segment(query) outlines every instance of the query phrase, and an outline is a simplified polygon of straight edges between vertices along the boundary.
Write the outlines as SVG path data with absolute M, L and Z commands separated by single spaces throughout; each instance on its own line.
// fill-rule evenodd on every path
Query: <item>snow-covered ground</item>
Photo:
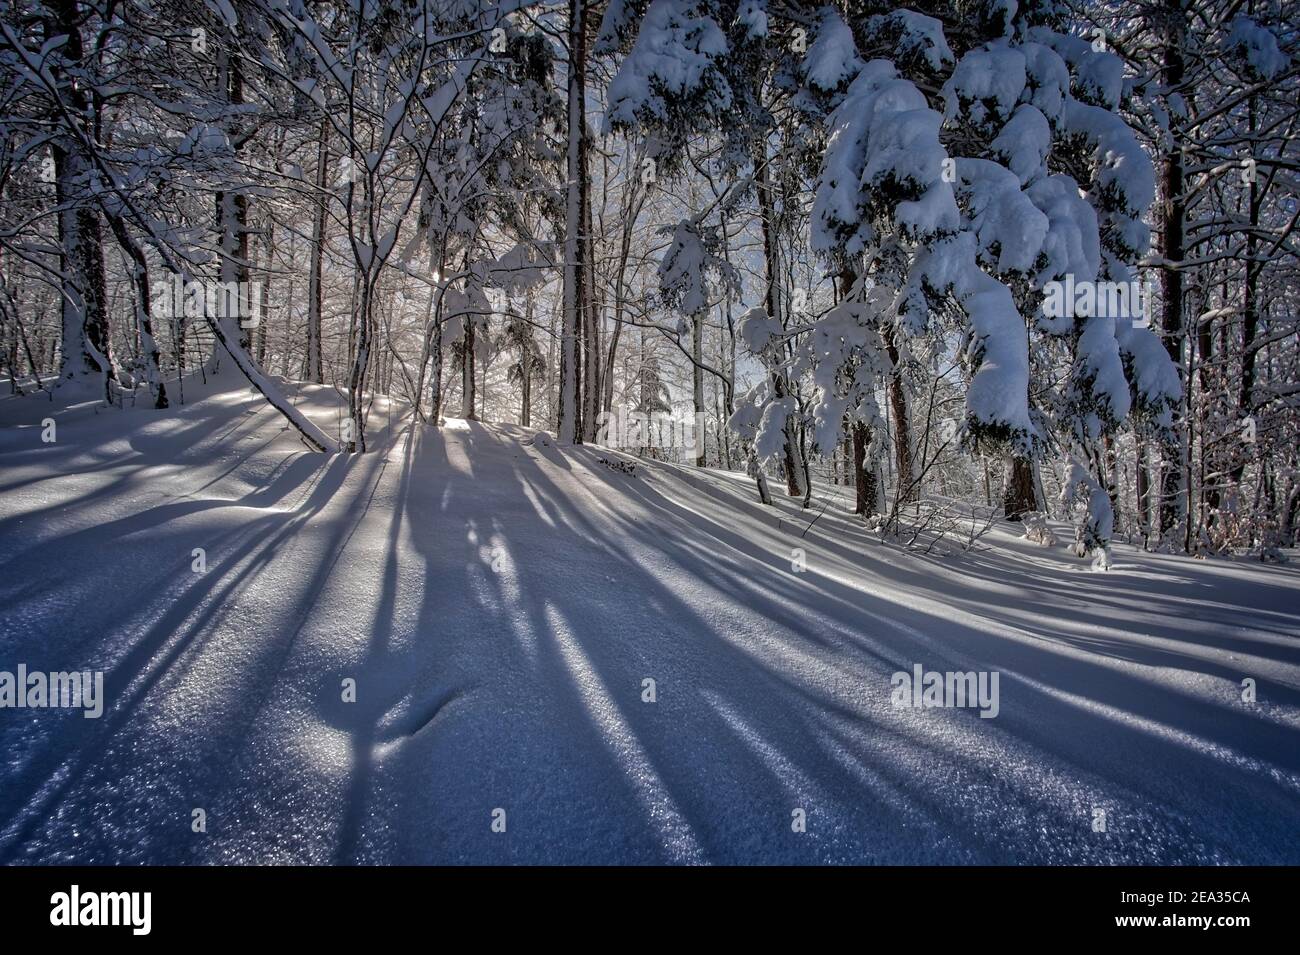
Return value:
M 411 426 L 399 407 L 375 403 L 373 453 L 357 456 L 308 454 L 263 400 L 227 377 L 220 387 L 187 381 L 187 406 L 164 413 L 56 406 L 41 397 L 0 399 L 0 670 L 105 670 L 107 709 L 97 721 L 70 710 L 0 709 L 0 860 L 54 862 L 459 862 L 1300 863 L 1300 572 L 1293 568 L 1151 555 L 1118 545 L 1110 573 L 999 527 L 973 555 L 923 555 L 880 544 L 833 500 L 813 527 L 794 501 L 763 509 L 741 476 L 642 462 L 631 476 L 600 463 L 604 448 L 558 448 L 517 427 L 449 421 L 443 430 Z M 926 670 L 999 672 L 999 714 L 893 706 L 891 675 L 920 663 Z M 333 434 L 339 400 L 329 388 L 297 389 L 302 408 Z M 57 441 L 41 442 L 43 417 L 57 421 Z M 1242 702 L 1244 678 L 1256 680 L 1258 702 Z M 806 572 L 791 571 L 794 547 L 806 550 Z M 206 811 L 206 834 L 191 831 L 196 808 Z M 205 549 L 206 573 L 194 572 L 194 548 Z M 806 811 L 806 832 L 792 831 L 794 810 Z M 505 809 L 506 832 L 491 830 L 496 808 Z M 356 680 L 356 702 L 342 700 L 345 679 Z M 656 702 L 643 702 L 644 680 L 654 679 Z

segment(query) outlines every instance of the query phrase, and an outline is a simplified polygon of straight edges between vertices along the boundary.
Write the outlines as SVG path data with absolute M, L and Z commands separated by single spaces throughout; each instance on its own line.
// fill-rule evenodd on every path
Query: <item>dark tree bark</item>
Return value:
M 1144 546 L 1149 545 L 1152 524 L 1150 479 L 1147 467 L 1145 445 L 1139 435 L 1135 440 L 1135 474 L 1139 531 L 1143 538 Z
M 1009 470 L 1007 484 L 1004 496 L 1004 517 L 1017 522 L 1024 513 L 1038 510 L 1032 462 L 1028 458 L 1017 455 L 1012 458 Z
M 533 355 L 532 333 L 534 312 L 534 300 L 530 294 L 527 301 L 525 322 L 521 347 L 520 369 L 521 373 L 521 426 L 531 427 L 532 399 Z
M 152 322 L 152 309 L 151 286 L 147 259 L 141 246 L 133 239 L 121 217 L 109 217 L 108 221 L 120 246 L 132 262 L 131 276 L 135 289 L 135 304 L 141 354 L 144 359 L 150 388 L 156 409 L 166 409 L 169 405 L 165 384 L 162 379 L 159 351 L 155 340 Z
M 327 202 L 325 195 L 328 184 L 329 155 L 328 150 L 329 119 L 322 119 L 318 142 L 316 176 L 316 195 L 313 202 L 313 227 L 311 243 L 308 288 L 307 340 L 307 379 L 316 384 L 323 384 L 322 336 L 323 282 L 323 261 L 326 238 L 326 224 Z
M 225 283 L 236 282 L 241 291 L 238 297 L 240 306 L 245 306 L 244 291 L 250 288 L 250 273 L 248 251 L 248 222 L 249 206 L 247 195 L 222 191 L 215 195 L 215 209 L 220 251 L 220 282 Z M 242 69 L 238 57 L 223 49 L 218 56 L 218 81 L 223 99 L 232 107 L 244 104 L 244 93 Z M 236 311 L 238 344 L 247 353 L 251 348 L 251 330 L 242 319 L 242 311 Z M 237 164 L 243 137 L 242 132 L 236 129 L 230 131 L 229 137 Z M 227 300 L 225 304 L 228 312 L 232 304 Z
M 54 164 L 56 199 L 61 210 L 57 218 L 62 278 L 62 345 L 60 378 L 92 374 L 104 374 L 106 384 L 113 376 L 102 231 L 97 205 L 89 196 L 95 170 L 82 142 L 75 135 L 55 138 L 51 146 Z M 45 27 L 48 38 L 67 37 L 57 60 L 79 65 L 85 55 L 76 0 L 53 0 L 47 6 L 53 15 L 46 20 Z M 92 102 L 82 85 L 66 77 L 60 65 L 52 68 L 61 98 L 77 123 L 91 123 Z M 52 116 L 57 128 L 63 116 Z
M 1237 418 L 1241 420 L 1254 414 L 1254 392 L 1256 380 L 1257 339 L 1259 320 L 1259 292 L 1258 287 L 1261 264 L 1258 260 L 1258 231 L 1262 199 L 1257 183 L 1253 179 L 1249 184 L 1248 204 L 1249 228 L 1246 233 L 1246 252 L 1244 266 L 1243 313 L 1241 374 L 1237 402 Z M 1247 461 L 1246 454 L 1239 454 L 1229 476 L 1233 487 L 1240 487 Z M 1251 96 L 1248 106 L 1248 129 L 1253 139 L 1256 126 L 1256 99 Z
M 466 316 L 462 341 L 461 361 L 462 381 L 462 417 L 468 420 L 477 420 L 476 409 L 476 326 L 475 315 Z
M 692 319 L 693 399 L 693 405 L 695 417 L 695 439 L 697 443 L 695 465 L 703 468 L 706 464 L 706 445 L 704 423 L 706 411 L 704 400 L 703 365 L 703 340 L 704 318 L 703 313 L 697 313 Z
M 1182 148 L 1182 133 L 1176 117 L 1171 117 L 1171 142 L 1161 158 L 1161 258 L 1165 261 L 1161 271 L 1162 291 L 1162 328 L 1165 346 L 1174 364 L 1185 378 L 1183 358 L 1183 319 L 1184 291 L 1181 267 L 1185 254 L 1185 229 L 1184 160 Z M 1160 501 L 1160 532 L 1165 534 L 1177 524 L 1188 482 L 1187 465 L 1181 445 L 1186 426 L 1181 405 L 1174 408 L 1174 431 L 1178 437 L 1165 449 L 1166 465 L 1162 471 Z M 1183 51 L 1186 32 L 1186 13 L 1182 0 L 1165 0 L 1164 82 L 1167 89 L 1177 90 L 1186 78 Z
M 766 275 L 765 306 L 771 318 L 781 321 L 779 288 L 780 266 L 776 232 L 775 211 L 771 190 L 765 144 L 760 140 L 755 146 L 753 161 L 756 168 L 755 180 L 761 222 Z M 783 427 L 784 438 L 782 456 L 788 495 L 792 497 L 802 496 L 803 488 L 800 479 L 802 472 L 795 449 L 793 416 L 788 416 Z M 774 368 L 772 375 L 774 397 L 780 400 L 787 397 L 789 389 L 784 374 Z
M 867 450 L 871 440 L 871 430 L 864 422 L 858 422 L 853 425 L 852 436 L 852 464 L 856 494 L 855 513 L 870 516 L 877 510 L 879 499 L 879 490 L 875 472 L 866 466 Z
M 899 492 L 899 504 L 919 500 L 919 487 L 914 482 L 914 473 L 912 443 L 910 428 L 910 411 L 900 363 L 900 354 L 895 342 L 893 328 L 885 327 L 883 337 L 891 364 L 887 389 L 893 424 L 895 459 Z
M 567 115 L 568 139 L 566 165 L 567 191 L 563 293 L 564 307 L 559 368 L 559 395 L 557 419 L 558 438 L 561 442 L 583 443 L 583 371 L 580 347 L 586 320 L 586 270 L 587 258 L 583 222 L 587 191 L 586 160 L 587 144 L 585 114 L 586 42 L 587 0 L 568 0 L 568 41 L 569 63 Z
M 600 310 L 596 295 L 594 235 L 591 193 L 589 186 L 582 189 L 583 252 L 585 275 L 583 285 L 584 339 L 583 360 L 583 396 L 582 426 L 584 441 L 595 441 L 601 403 L 602 352 Z M 582 169 L 586 170 L 586 146 L 583 147 Z M 582 133 L 585 142 L 587 135 L 585 115 Z

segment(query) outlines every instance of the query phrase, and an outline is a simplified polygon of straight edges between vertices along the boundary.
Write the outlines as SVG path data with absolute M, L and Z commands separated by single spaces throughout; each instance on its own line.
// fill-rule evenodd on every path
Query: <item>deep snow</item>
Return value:
M 40 397 L 0 399 L 0 669 L 105 669 L 107 710 L 98 721 L 74 711 L 0 709 L 0 860 L 52 862 L 449 862 L 1300 863 L 1300 574 L 1295 569 L 1144 554 L 1118 544 L 1110 573 L 999 527 L 976 555 L 924 556 L 877 543 L 834 498 L 816 524 L 790 500 L 765 509 L 743 476 L 642 462 L 631 476 L 598 463 L 615 452 L 532 442 L 529 430 L 451 420 L 443 430 L 412 426 L 398 406 L 376 401 L 368 455 L 309 454 L 263 401 L 228 375 L 217 385 L 187 380 L 187 406 L 166 412 L 63 407 Z M 998 670 L 1001 712 L 893 707 L 890 675 L 919 663 L 931 670 Z M 341 401 L 331 389 L 291 386 L 307 413 L 334 434 Z M 1259 703 L 1242 703 L 1240 681 L 1257 680 Z M 807 572 L 791 572 L 791 548 L 806 549 Z M 45 416 L 58 421 L 57 443 L 40 441 Z M 206 810 L 207 833 L 191 832 L 192 809 Z M 341 701 L 343 679 L 357 680 L 357 702 Z M 656 680 L 657 703 L 642 703 L 643 679 Z M 495 808 L 506 809 L 507 832 L 490 831 Z M 793 809 L 807 811 L 807 832 L 791 831 Z M 1093 832 L 1093 808 L 1107 810 L 1107 832 Z M 206 549 L 206 574 L 190 569 L 196 547 Z

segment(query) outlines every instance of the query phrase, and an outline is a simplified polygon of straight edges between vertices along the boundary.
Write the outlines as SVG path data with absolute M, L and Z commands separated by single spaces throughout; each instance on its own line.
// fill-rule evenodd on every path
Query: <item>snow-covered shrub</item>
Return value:
M 1045 546 L 1053 546 L 1057 544 L 1057 538 L 1048 524 L 1046 513 L 1039 511 L 1027 511 L 1020 514 L 1024 532 L 1021 538 Z
M 1112 535 L 1114 516 L 1109 494 L 1077 459 L 1071 458 L 1066 467 L 1060 498 L 1062 505 L 1066 507 L 1075 525 L 1076 536 L 1072 551 L 1079 557 L 1106 552 Z M 1109 567 L 1108 556 L 1104 562 Z
M 1110 569 L 1111 565 L 1111 554 L 1109 546 L 1098 548 L 1095 552 L 1091 566 L 1094 571 L 1106 571 Z

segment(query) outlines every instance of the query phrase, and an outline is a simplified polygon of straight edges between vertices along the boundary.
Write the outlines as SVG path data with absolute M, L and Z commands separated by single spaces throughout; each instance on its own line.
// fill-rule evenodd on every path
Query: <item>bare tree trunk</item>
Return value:
M 852 464 L 856 496 L 855 513 L 870 516 L 880 510 L 880 492 L 878 479 L 874 468 L 870 469 L 866 467 L 866 457 L 871 438 L 870 428 L 864 422 L 855 422 L 852 432 Z
M 308 287 L 307 338 L 307 379 L 313 383 L 323 385 L 322 338 L 323 282 L 323 259 L 324 253 L 327 205 L 325 194 L 328 184 L 328 168 L 329 164 L 328 141 L 329 119 L 322 119 L 318 142 L 316 176 L 316 194 L 313 205 L 313 227 L 311 244 Z
M 350 453 L 364 453 L 366 449 L 364 396 L 370 365 L 372 328 L 371 316 L 373 291 L 369 277 L 362 277 L 359 301 L 354 311 L 356 331 L 356 348 L 348 382 L 349 432 L 344 435 L 343 449 Z
M 437 428 L 441 415 L 442 393 L 443 337 L 442 304 L 440 300 L 436 308 L 432 329 L 429 360 L 430 390 L 431 405 L 430 410 L 430 420 Z
M 1255 341 L 1258 333 L 1259 315 L 1258 283 L 1260 268 L 1258 260 L 1258 231 L 1262 199 L 1257 183 L 1253 177 L 1249 185 L 1248 203 L 1249 227 L 1246 233 L 1246 251 L 1244 267 L 1242 350 L 1240 383 L 1237 399 L 1237 416 L 1239 421 L 1254 413 L 1254 391 L 1256 379 L 1256 361 L 1258 350 Z M 1238 453 L 1237 459 L 1231 471 L 1230 479 L 1232 485 L 1239 487 L 1243 478 L 1247 460 L 1247 455 Z M 1256 127 L 1256 98 L 1251 96 L 1248 103 L 1248 129 L 1253 140 Z
M 521 383 L 521 426 L 530 428 L 531 412 L 531 356 L 526 349 L 521 359 L 521 368 L 523 375 Z
M 595 239 L 590 188 L 583 186 L 583 219 L 585 278 L 583 285 L 585 303 L 584 344 L 583 427 L 584 441 L 595 441 L 602 396 L 601 385 L 602 358 L 601 339 L 601 315 L 596 296 L 596 281 L 594 247 Z M 584 149 L 584 171 L 586 166 Z M 586 130 L 584 118 L 584 138 Z
M 147 259 L 141 247 L 131 236 L 122 217 L 108 217 L 108 221 L 120 246 L 132 262 L 132 280 L 135 287 L 135 309 L 140 342 L 140 353 L 145 365 L 145 373 L 156 409 L 166 409 L 169 403 L 160 367 L 160 355 L 153 332 L 151 289 Z
M 1145 547 L 1149 546 L 1152 521 L 1150 506 L 1151 489 L 1149 476 L 1146 464 L 1146 448 L 1139 436 L 1135 441 L 1135 475 L 1138 523 Z
M 582 410 L 582 371 L 579 344 L 583 331 L 587 253 L 583 234 L 583 213 L 587 188 L 586 173 L 585 79 L 586 73 L 586 0 L 569 0 L 568 23 L 569 74 L 568 79 L 568 137 L 566 171 L 567 189 L 563 293 L 563 318 L 559 376 L 558 439 L 565 443 L 581 443 L 583 439 Z
M 216 193 L 215 202 L 220 251 L 219 280 L 225 289 L 233 282 L 239 290 L 234 308 L 226 295 L 219 296 L 225 306 L 218 319 L 228 321 L 227 337 L 237 337 L 238 344 L 246 353 L 250 351 L 252 333 L 242 319 L 250 302 L 245 298 L 250 288 L 248 249 L 248 199 L 240 192 L 223 191 Z M 242 70 L 237 59 L 223 48 L 218 54 L 218 81 L 222 98 L 230 106 L 240 106 L 244 101 Z M 237 130 L 228 135 L 237 164 L 241 137 Z
M 893 425 L 897 479 L 900 492 L 899 503 L 910 503 L 919 499 L 919 486 L 915 480 L 910 422 L 910 411 L 900 364 L 900 353 L 895 343 L 893 329 L 886 326 L 883 336 L 891 366 L 887 389 Z
M 626 268 L 630 253 L 632 233 L 641 208 L 644 202 L 644 192 L 632 206 L 624 223 L 620 239 L 619 256 L 614 277 L 614 303 L 613 324 L 602 383 L 603 387 L 602 409 L 607 413 L 611 412 L 614 386 L 614 368 L 624 323 L 626 282 Z
M 1161 257 L 1165 264 L 1162 269 L 1162 328 L 1166 349 L 1175 366 L 1183 373 L 1183 328 L 1184 294 L 1181 267 L 1185 254 L 1185 217 L 1183 135 L 1176 117 L 1171 117 L 1170 135 L 1173 140 L 1161 158 Z M 1181 407 L 1176 405 L 1174 411 L 1174 431 L 1177 436 L 1171 446 L 1165 448 L 1165 466 L 1162 473 L 1160 501 L 1160 530 L 1162 535 L 1167 533 L 1178 523 L 1189 478 L 1183 447 L 1186 443 L 1186 422 Z M 1183 47 L 1186 31 L 1186 12 L 1182 0 L 1164 0 L 1164 14 L 1167 19 L 1164 52 L 1164 83 L 1167 89 L 1177 90 L 1183 82 L 1185 74 Z
M 1212 393 L 1214 386 L 1211 376 L 1214 342 L 1214 327 L 1212 318 L 1206 318 L 1197 324 L 1195 358 L 1198 367 L 1196 382 L 1203 400 Z M 1221 506 L 1221 492 L 1219 480 L 1209 480 L 1206 473 L 1207 459 L 1210 455 L 1203 440 L 1200 445 L 1199 464 L 1199 483 L 1202 512 L 1212 516 Z
M 703 313 L 698 313 L 692 317 L 692 340 L 693 406 L 695 418 L 696 467 L 706 466 L 706 444 L 703 424 L 706 412 L 704 401 L 703 366 L 703 337 L 704 317 Z
M 51 143 L 55 174 L 55 192 L 60 211 L 57 220 L 60 248 L 60 270 L 62 274 L 62 335 L 60 377 L 66 379 L 87 375 L 102 375 L 107 398 L 107 381 L 113 377 L 107 306 L 107 287 L 98 210 L 90 196 L 94 169 L 83 143 L 75 137 L 59 138 Z M 78 65 L 85 55 L 80 26 L 78 4 L 72 0 L 53 0 L 47 5 L 54 15 L 45 23 L 48 39 L 67 37 L 60 51 L 60 60 Z M 56 72 L 59 92 L 73 113 L 82 118 L 90 113 L 90 100 L 81 84 Z
M 881 489 L 876 468 L 866 468 L 867 452 L 872 439 L 871 429 L 865 422 L 858 420 L 850 422 L 846 415 L 843 451 L 846 484 L 851 483 L 855 486 L 855 513 L 869 517 L 882 511 Z M 857 280 L 857 274 L 854 268 L 846 266 L 839 272 L 837 285 L 841 301 L 846 301 L 852 293 Z M 851 472 L 852 480 L 847 479 Z
M 429 271 L 433 281 L 424 315 L 424 339 L 415 388 L 415 415 L 418 420 L 430 420 L 437 428 L 441 404 L 442 334 L 441 330 L 442 296 L 439 284 L 443 262 L 445 258 L 445 242 L 442 247 L 443 253 L 439 254 L 439 248 L 430 241 L 429 248 Z M 422 410 L 423 397 L 426 377 L 426 368 L 430 368 L 432 401 L 431 418 L 426 419 Z
M 772 199 L 765 144 L 760 140 L 756 145 L 753 160 L 756 172 L 755 180 L 761 219 L 766 276 L 765 305 L 770 317 L 777 321 L 781 320 L 779 288 L 780 274 L 779 252 L 777 242 L 774 204 Z M 802 471 L 796 459 L 793 416 L 788 416 L 783 427 L 784 440 L 782 452 L 788 495 L 794 497 L 803 496 Z M 778 370 L 772 370 L 773 392 L 778 401 L 787 397 L 788 389 L 784 374 Z
M 1038 510 L 1032 462 L 1029 458 L 1017 455 L 1011 459 L 1004 499 L 1004 514 L 1007 519 L 1019 521 L 1024 513 Z
M 521 376 L 521 426 L 530 427 L 531 417 L 533 362 L 532 328 L 535 308 L 532 294 L 527 297 L 526 314 L 520 364 Z
M 461 354 L 462 390 L 462 405 L 461 416 L 468 420 L 477 420 L 475 407 L 476 399 L 476 372 L 475 368 L 476 354 L 476 316 L 468 315 L 465 320 Z
M 259 366 L 266 368 L 266 361 L 270 307 L 270 293 L 271 278 L 274 273 L 274 222 L 268 216 L 263 243 L 265 258 L 263 267 L 264 275 L 260 288 L 261 304 L 259 311 L 260 318 L 257 328 L 257 336 L 256 353 Z

